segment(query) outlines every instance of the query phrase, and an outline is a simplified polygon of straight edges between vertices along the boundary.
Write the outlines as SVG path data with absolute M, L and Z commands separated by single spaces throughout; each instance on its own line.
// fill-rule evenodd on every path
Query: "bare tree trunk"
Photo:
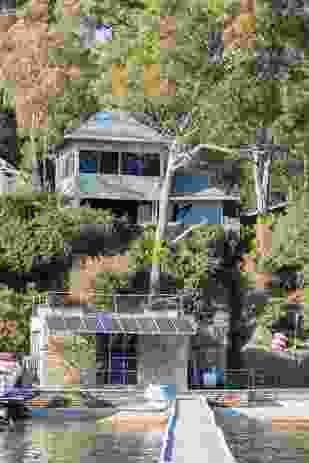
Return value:
M 154 248 L 151 274 L 150 283 L 150 292 L 152 296 L 159 291 L 160 273 L 160 264 L 158 256 L 158 252 L 160 248 L 161 243 L 165 235 L 168 222 L 168 215 L 169 197 L 172 185 L 174 174 L 173 166 L 174 156 L 174 146 L 169 153 L 168 164 L 161 193 L 159 212 L 159 218 L 158 225 L 156 231 L 155 244 Z

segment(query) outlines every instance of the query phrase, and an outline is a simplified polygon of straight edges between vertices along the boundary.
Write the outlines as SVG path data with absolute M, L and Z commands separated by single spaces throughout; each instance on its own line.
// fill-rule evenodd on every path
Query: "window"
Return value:
M 80 157 L 79 168 L 80 174 L 89 174 L 96 173 L 97 171 L 97 158 L 96 153 L 83 151 L 84 152 L 80 152 Z
M 126 175 L 147 176 L 160 176 L 160 156 L 156 154 L 145 154 L 141 156 L 133 153 L 122 153 L 122 174 Z
M 116 334 L 112 335 L 108 334 L 97 335 L 97 384 L 112 384 L 137 385 L 137 355 L 136 351 L 137 339 L 137 335 L 126 335 Z
M 121 173 L 124 175 L 128 175 L 143 176 L 144 174 L 144 163 L 142 158 L 133 153 L 122 153 L 122 166 Z
M 101 154 L 100 152 L 99 172 L 102 174 L 113 174 L 118 175 L 119 173 L 119 153 L 117 152 L 102 152 Z
M 145 154 L 144 159 L 144 175 L 147 176 L 160 176 L 160 155 L 156 154 Z
M 222 208 L 218 206 L 219 207 L 209 207 L 193 205 L 190 209 L 191 204 L 187 206 L 189 207 L 184 207 L 178 206 L 178 209 L 175 208 L 176 221 L 178 221 L 186 225 L 200 224 L 203 221 L 204 217 L 209 225 L 219 224 L 223 224 L 223 217 Z

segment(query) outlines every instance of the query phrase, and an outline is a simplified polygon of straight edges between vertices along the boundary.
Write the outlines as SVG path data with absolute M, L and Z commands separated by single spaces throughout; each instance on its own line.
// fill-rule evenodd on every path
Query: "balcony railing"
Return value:
M 91 300 L 95 302 L 89 303 L 85 302 L 85 295 L 74 295 L 68 291 L 55 291 L 45 295 L 37 295 L 33 297 L 33 302 L 34 306 L 45 306 L 54 309 L 69 307 L 82 307 L 87 306 L 87 309 L 94 312 L 101 311 L 105 311 L 119 313 L 139 313 L 146 312 L 150 310 L 159 311 L 176 311 L 183 314 L 184 308 L 184 300 L 186 292 L 173 294 L 169 293 L 160 293 L 152 298 L 151 302 L 148 294 L 135 293 L 131 294 L 117 294 L 119 293 L 109 294 L 100 291 L 92 292 L 87 292 L 87 301 L 92 296 Z

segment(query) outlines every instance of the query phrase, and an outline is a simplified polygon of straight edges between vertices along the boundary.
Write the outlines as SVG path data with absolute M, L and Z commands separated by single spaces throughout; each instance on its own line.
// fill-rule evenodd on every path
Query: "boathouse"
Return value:
M 184 315 L 178 310 L 165 310 L 155 311 L 147 309 L 147 304 L 140 306 L 140 311 L 135 313 L 100 312 L 86 313 L 82 307 L 68 307 L 63 310 L 50 307 L 47 303 L 36 306 L 32 321 L 32 355 L 37 355 L 39 359 L 39 377 L 40 385 L 48 386 L 48 336 L 62 336 L 76 334 L 95 334 L 97 343 L 97 369 L 95 377 L 91 371 L 87 372 L 93 377 L 87 379 L 87 383 L 95 387 L 103 387 L 107 385 L 133 385 L 145 387 L 151 384 L 176 384 L 179 391 L 187 391 L 188 383 L 188 364 L 190 352 L 191 338 L 197 331 L 197 325 L 191 316 Z M 170 299 L 166 296 L 162 299 Z

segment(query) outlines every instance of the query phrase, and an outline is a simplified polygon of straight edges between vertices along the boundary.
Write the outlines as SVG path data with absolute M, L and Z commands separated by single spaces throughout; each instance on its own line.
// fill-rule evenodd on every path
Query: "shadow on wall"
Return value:
M 289 387 L 304 387 L 309 386 L 309 351 L 307 357 L 302 357 L 303 359 L 300 366 L 296 361 L 291 354 L 282 352 L 269 352 L 249 347 L 243 353 L 244 368 L 252 368 L 264 373 L 264 383 L 265 387 L 280 387 L 284 388 Z

